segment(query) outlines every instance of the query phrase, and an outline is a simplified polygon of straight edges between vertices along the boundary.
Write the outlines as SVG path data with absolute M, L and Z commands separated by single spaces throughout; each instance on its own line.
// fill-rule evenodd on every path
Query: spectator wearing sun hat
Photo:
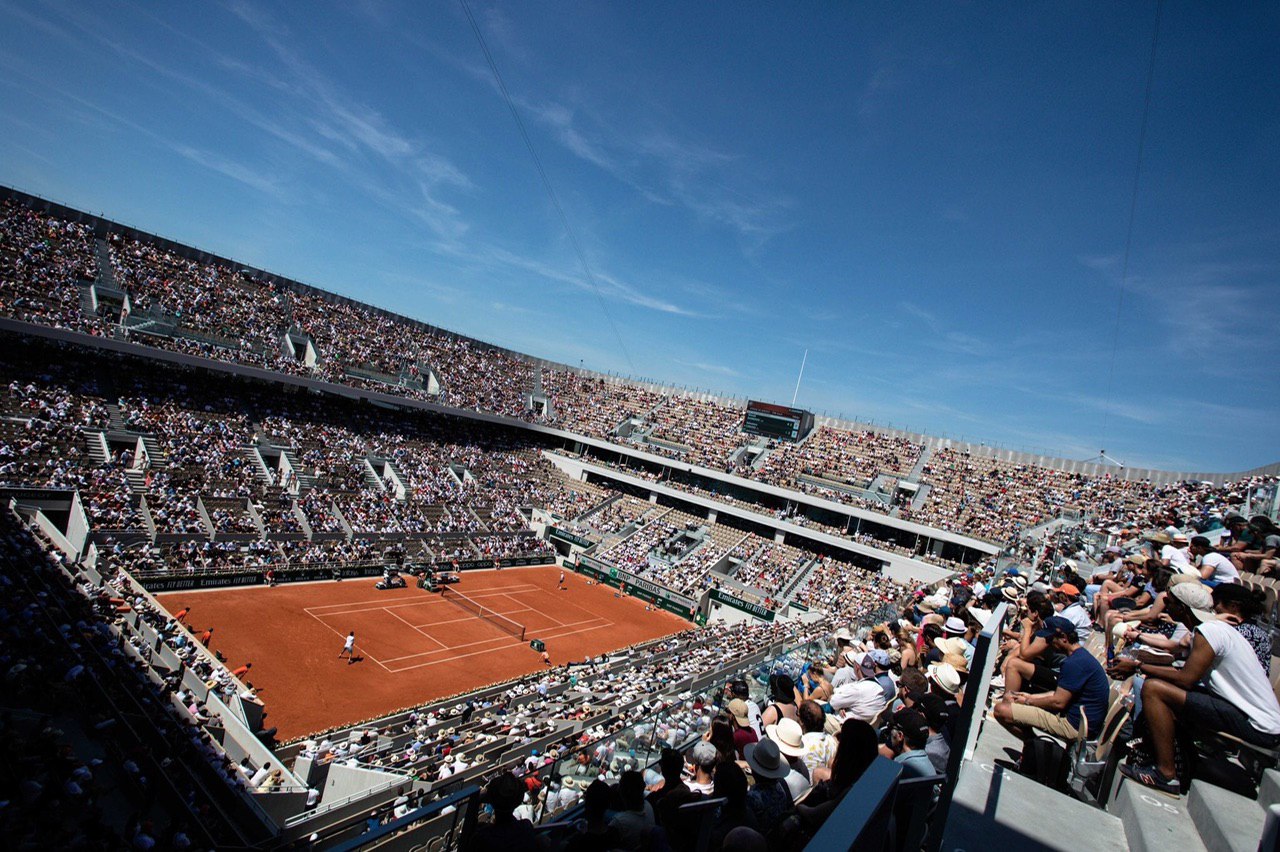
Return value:
M 958 657 L 963 660 L 965 670 L 967 670 L 972 660 L 974 649 L 963 637 L 955 636 L 945 636 L 934 639 L 934 645 L 942 655 L 940 662 L 945 661 L 948 656 Z
M 747 804 L 759 826 L 779 826 L 794 809 L 793 799 L 785 779 L 793 771 L 781 753 L 777 742 L 768 737 L 748 747 L 746 751 L 745 759 L 755 782 L 748 794 Z
M 799 723 L 789 719 L 784 719 L 777 724 L 766 727 L 766 734 L 777 746 L 778 750 L 789 766 L 790 771 L 784 779 L 790 792 L 793 801 L 803 795 L 809 789 L 809 770 L 804 762 L 805 748 L 803 740 L 803 728 Z

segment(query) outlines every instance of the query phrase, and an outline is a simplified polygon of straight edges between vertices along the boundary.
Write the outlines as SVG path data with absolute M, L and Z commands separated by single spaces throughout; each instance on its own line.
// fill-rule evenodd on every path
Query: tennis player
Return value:
M 348 662 L 350 663 L 354 655 L 355 636 L 354 631 L 350 631 L 345 640 L 343 647 L 337 656 L 340 658 L 345 654 L 348 658 Z

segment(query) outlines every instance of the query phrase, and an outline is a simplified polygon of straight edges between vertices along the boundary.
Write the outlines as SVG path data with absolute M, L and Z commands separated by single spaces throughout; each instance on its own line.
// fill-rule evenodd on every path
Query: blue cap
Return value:
M 1045 619 L 1044 623 L 1043 630 L 1052 634 L 1063 634 L 1075 640 L 1078 638 L 1078 630 L 1075 624 L 1069 620 L 1061 616 L 1053 616 Z

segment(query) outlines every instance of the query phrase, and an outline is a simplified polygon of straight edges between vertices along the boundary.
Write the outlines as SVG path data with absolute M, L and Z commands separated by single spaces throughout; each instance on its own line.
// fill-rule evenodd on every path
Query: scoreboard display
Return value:
M 808 434 L 813 425 L 813 414 L 807 411 L 758 401 L 748 401 L 742 431 L 749 434 L 793 442 L 798 441 Z

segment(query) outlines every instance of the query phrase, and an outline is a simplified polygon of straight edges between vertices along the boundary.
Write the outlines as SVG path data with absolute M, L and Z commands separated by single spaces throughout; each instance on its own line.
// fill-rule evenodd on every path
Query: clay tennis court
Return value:
M 546 668 L 539 655 L 528 646 L 528 639 L 541 638 L 556 665 L 690 628 L 688 621 L 660 610 L 646 611 L 643 600 L 615 597 L 615 589 L 605 585 L 588 585 L 588 579 L 566 570 L 567 591 L 557 591 L 558 567 L 466 571 L 454 589 L 528 629 L 526 641 L 465 609 L 464 605 L 414 587 L 381 591 L 374 588 L 375 578 L 263 587 L 168 593 L 156 597 L 171 613 L 190 605 L 187 623 L 195 629 L 216 628 L 211 647 L 224 654 L 231 669 L 251 661 L 253 669 L 243 678 L 257 687 L 281 739 L 381 716 L 393 711 Z M 358 663 L 337 658 L 347 632 L 355 630 Z

